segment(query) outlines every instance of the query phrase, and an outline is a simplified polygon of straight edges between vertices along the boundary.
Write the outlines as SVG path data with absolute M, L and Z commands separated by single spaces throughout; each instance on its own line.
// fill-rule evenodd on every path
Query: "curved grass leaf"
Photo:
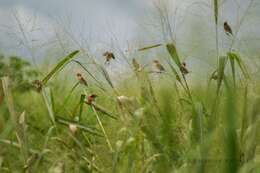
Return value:
M 73 59 L 75 55 L 79 53 L 79 50 L 75 50 L 77 51 L 74 51 L 68 55 L 63 58 L 48 74 L 44 77 L 42 81 L 41 81 L 44 86 L 50 79 L 53 75 L 57 73 L 61 70 L 62 70 L 65 65 L 72 59 Z
M 250 76 L 247 69 L 245 65 L 238 54 L 232 52 L 228 52 L 227 55 L 230 59 L 234 59 L 238 65 L 243 74 L 245 78 L 249 79 L 250 77 Z
M 235 69 L 235 58 L 234 60 L 233 56 L 228 56 L 230 62 L 232 73 L 232 77 L 234 85 L 234 87 L 236 82 Z
M 217 26 L 218 20 L 218 0 L 214 0 L 214 13 L 215 23 Z
M 224 56 L 219 58 L 219 64 L 218 71 L 217 75 L 218 74 L 217 89 L 217 93 L 218 93 L 221 86 L 222 82 L 224 78 L 224 74 L 226 62 L 226 57 Z
M 96 130 L 92 128 L 86 126 L 80 123 L 79 123 L 76 121 L 71 120 L 67 119 L 64 118 L 59 116 L 55 116 L 55 119 L 57 123 L 62 124 L 68 126 L 69 124 L 73 124 L 77 126 L 77 128 L 89 133 L 94 135 L 96 136 L 103 137 L 103 135 L 99 132 Z
M 169 53 L 174 61 L 179 68 L 181 66 L 181 62 L 176 49 L 175 45 L 171 43 L 172 44 L 167 44 L 166 47 Z
M 104 67 L 100 66 L 99 66 L 101 70 L 102 74 L 105 78 L 108 83 L 111 87 L 112 88 L 114 88 L 114 86 L 110 77 L 108 73 L 105 69 Z
M 56 111 L 56 115 L 57 114 L 61 111 L 64 110 L 65 107 L 71 96 L 73 92 L 79 84 L 79 82 L 77 82 L 72 88 L 69 93 L 65 98 L 63 104 L 62 102 L 62 106 L 60 106 L 59 110 Z
M 138 49 L 138 51 L 142 51 L 154 48 L 161 46 L 163 44 L 156 44 L 154 45 L 148 46 L 141 48 Z
M 86 98 L 85 94 L 81 94 L 79 103 L 76 105 L 73 111 L 73 114 L 71 114 L 76 116 L 78 121 L 80 122 L 81 121 L 81 117 L 83 110 L 83 106 L 85 102 L 85 98 Z M 77 113 L 78 111 L 79 109 L 79 113 Z
M 56 122 L 55 124 L 55 118 L 53 109 L 53 105 L 51 95 L 51 90 L 48 88 L 43 88 L 42 93 L 44 101 L 48 110 L 48 114 L 51 121 L 54 126 L 55 126 Z

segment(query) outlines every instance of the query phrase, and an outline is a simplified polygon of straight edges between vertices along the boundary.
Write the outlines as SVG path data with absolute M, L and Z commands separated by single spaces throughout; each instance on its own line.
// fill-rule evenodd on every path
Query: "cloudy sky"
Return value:
M 188 57 L 191 52 L 195 56 L 206 56 L 215 48 L 214 25 L 211 1 L 207 0 L 0 0 L 0 52 L 10 54 L 16 54 L 29 57 L 37 57 L 46 56 L 45 54 L 53 51 L 68 50 L 81 47 L 87 48 L 94 51 L 99 51 L 99 49 L 112 49 L 118 46 L 123 49 L 127 47 L 132 48 L 160 42 L 167 41 L 165 33 L 163 35 L 160 19 L 160 12 L 163 13 L 168 10 L 170 17 L 169 19 L 174 30 L 174 37 L 184 55 Z M 249 41 L 254 45 L 244 51 L 252 51 L 259 50 L 259 44 L 260 12 L 259 0 L 254 0 L 247 12 L 249 4 L 253 0 L 224 0 L 221 5 L 220 20 L 220 47 L 224 50 L 230 44 L 222 30 L 222 23 L 227 20 L 235 31 L 240 30 L 237 37 L 237 45 L 241 46 Z M 206 46 L 209 51 L 202 53 Z M 242 19 L 244 24 L 239 24 Z M 246 18 L 242 17 L 247 13 Z
M 21 44 L 30 44 L 39 45 L 47 41 L 51 41 L 51 39 L 62 31 L 67 32 L 67 35 L 71 34 L 78 40 L 83 39 L 83 38 L 90 42 L 94 40 L 102 43 L 102 39 L 106 43 L 113 34 L 120 40 L 127 40 L 133 38 L 136 33 L 138 28 L 137 23 L 139 18 L 149 11 L 149 1 L 143 0 L 43 0 L 0 0 L 0 15 L 1 45 L 2 49 L 7 48 L 21 47 Z

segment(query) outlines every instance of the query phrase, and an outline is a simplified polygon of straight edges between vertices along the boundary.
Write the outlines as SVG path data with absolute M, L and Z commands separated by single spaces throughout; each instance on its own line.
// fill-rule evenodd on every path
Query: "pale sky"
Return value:
M 199 57 L 208 56 L 215 48 L 215 34 L 211 1 L 207 0 L 0 0 L 0 52 L 4 53 L 15 54 L 28 57 L 32 56 L 39 57 L 45 56 L 47 50 L 47 54 L 51 52 L 57 52 L 63 49 L 68 51 L 82 47 L 87 48 L 93 52 L 108 49 L 112 49 L 118 46 L 123 49 L 127 47 L 134 49 L 140 46 L 166 41 L 161 31 L 160 16 L 158 11 L 155 5 L 162 4 L 169 9 L 171 25 L 175 26 L 174 35 L 181 53 L 186 57 L 192 56 Z M 220 49 L 224 51 L 230 44 L 222 29 L 222 25 L 224 21 L 228 21 L 232 27 L 234 31 L 239 28 L 238 39 L 236 43 L 238 47 L 245 52 L 250 52 L 260 50 L 259 42 L 260 14 L 260 9 L 259 0 L 252 0 L 254 1 L 249 9 L 242 25 L 239 27 L 239 23 L 242 19 L 251 0 L 225 0 L 221 6 L 219 30 L 220 34 Z M 243 45 L 253 44 L 248 48 Z

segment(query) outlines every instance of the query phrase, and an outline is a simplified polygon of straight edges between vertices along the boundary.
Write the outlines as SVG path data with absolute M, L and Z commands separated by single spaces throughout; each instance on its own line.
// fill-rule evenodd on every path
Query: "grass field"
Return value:
M 106 67 L 112 66 L 114 60 L 106 54 L 107 63 L 98 63 L 93 57 L 93 63 L 90 68 L 79 56 L 84 55 L 84 51 L 76 50 L 61 58 L 55 63 L 48 66 L 42 65 L 38 76 L 29 78 L 30 86 L 26 92 L 20 91 L 13 87 L 12 77 L 8 73 L 1 78 L 0 101 L 0 172 L 21 172 L 36 173 L 47 172 L 58 173 L 69 172 L 135 173 L 246 173 L 260 173 L 260 81 L 253 76 L 239 51 L 228 51 L 222 56 L 212 57 L 217 63 L 213 72 L 207 74 L 203 84 L 192 83 L 190 66 L 185 64 L 183 59 L 178 52 L 178 46 L 173 41 L 156 45 L 151 45 L 136 50 L 135 57 L 124 57 L 129 69 L 125 78 L 117 79 L 108 72 Z M 142 63 L 138 55 L 147 53 L 158 48 L 165 50 L 162 64 L 160 60 L 147 64 Z M 215 16 L 214 21 L 219 27 L 217 0 L 215 0 Z

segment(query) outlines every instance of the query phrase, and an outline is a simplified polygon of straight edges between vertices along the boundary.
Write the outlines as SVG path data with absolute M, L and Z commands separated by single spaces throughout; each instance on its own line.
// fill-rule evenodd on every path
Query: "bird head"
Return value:
M 159 64 L 159 61 L 157 60 L 153 60 L 153 61 L 155 64 Z
M 81 77 L 83 75 L 80 73 L 76 73 L 77 78 L 78 77 Z

